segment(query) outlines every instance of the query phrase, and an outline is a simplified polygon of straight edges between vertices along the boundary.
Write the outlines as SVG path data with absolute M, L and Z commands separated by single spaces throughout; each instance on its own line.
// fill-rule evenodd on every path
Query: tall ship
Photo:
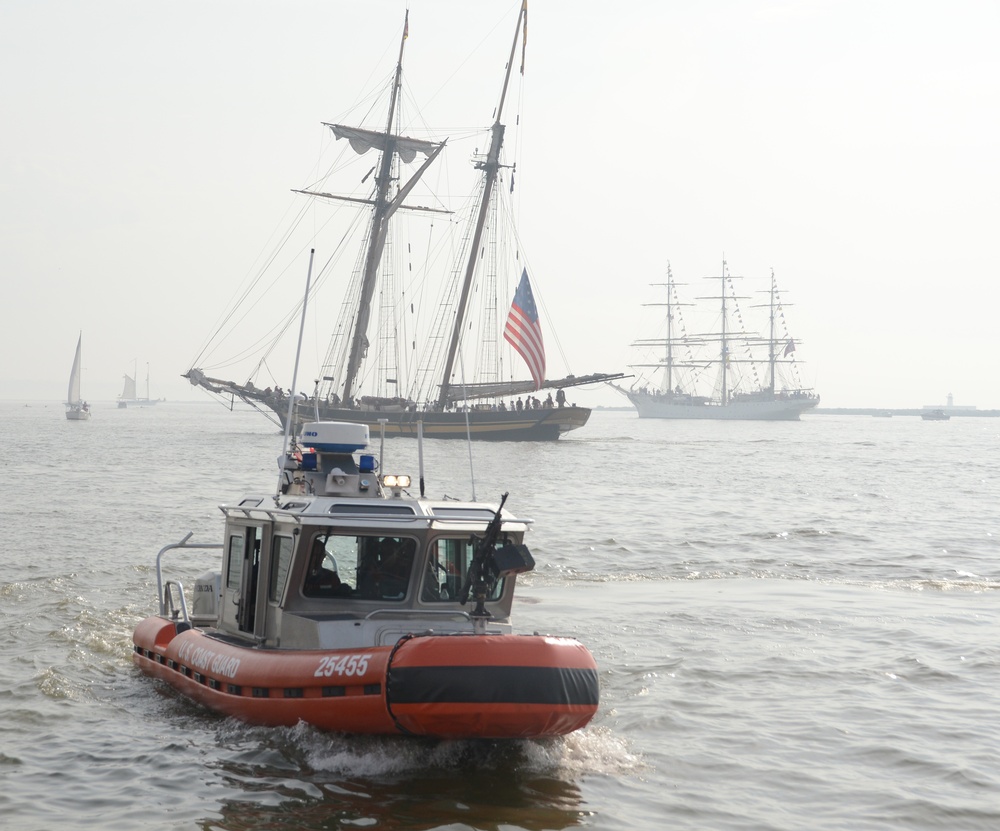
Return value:
M 795 356 L 797 344 L 788 333 L 778 287 L 772 270 L 766 303 L 755 306 L 766 310 L 766 322 L 759 332 L 745 322 L 739 301 L 749 299 L 736 295 L 734 280 L 724 259 L 720 276 L 711 279 L 718 287 L 718 294 L 697 299 L 711 303 L 718 311 L 715 325 L 705 332 L 689 332 L 681 314 L 682 303 L 669 264 L 667 283 L 658 284 L 666 293 L 665 310 L 665 336 L 637 341 L 634 346 L 656 355 L 654 362 L 633 365 L 639 372 L 637 383 L 628 389 L 613 385 L 629 399 L 641 418 L 739 420 L 799 420 L 801 414 L 819 405 L 819 395 L 802 385 Z
M 150 398 L 149 367 L 147 363 L 147 368 L 145 388 L 145 397 L 138 396 L 137 381 L 138 372 L 134 366 L 132 375 L 124 374 L 123 387 L 122 392 L 118 398 L 118 408 L 123 409 L 133 406 L 149 406 L 157 404 L 157 400 Z
M 343 245 L 320 268 L 316 285 L 347 282 L 340 313 L 311 391 L 288 391 L 265 380 L 272 340 L 244 381 L 226 380 L 206 364 L 215 335 L 184 377 L 221 397 L 250 404 L 284 427 L 290 411 L 295 424 L 326 420 L 363 424 L 392 436 L 416 436 L 419 421 L 426 437 L 504 440 L 551 440 L 586 424 L 591 410 L 570 402 L 566 390 L 622 378 L 622 373 L 548 376 L 542 322 L 513 221 L 514 162 L 504 160 L 506 107 L 520 44 L 525 44 L 526 6 L 521 8 L 485 153 L 472 155 L 478 180 L 459 220 L 436 196 L 425 206 L 411 203 L 448 141 L 411 137 L 401 110 L 403 55 L 410 28 L 407 15 L 394 71 L 386 89 L 388 101 L 381 127 L 361 127 L 339 123 L 326 124 L 335 139 L 360 157 L 373 153 L 355 194 L 339 194 L 326 190 L 326 181 L 295 191 L 335 212 L 345 207 L 355 218 L 364 209 L 362 244 L 350 278 L 333 276 Z M 415 266 L 417 250 L 396 233 L 420 220 L 430 220 L 422 248 L 427 263 Z M 441 226 L 453 237 L 450 243 L 437 243 Z M 345 168 L 348 162 L 336 162 L 329 170 Z M 292 309 L 279 336 L 295 317 Z M 223 317 L 228 322 L 240 316 L 236 313 Z M 523 74 L 523 50 L 518 71 Z M 288 395 L 297 399 L 290 409 Z

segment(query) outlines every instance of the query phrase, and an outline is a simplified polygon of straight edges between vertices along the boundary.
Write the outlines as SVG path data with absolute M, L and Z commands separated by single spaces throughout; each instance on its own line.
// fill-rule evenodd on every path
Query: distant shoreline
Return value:
M 909 408 L 815 408 L 804 414 L 805 418 L 815 415 L 856 415 L 877 417 L 894 416 L 919 416 L 930 409 L 940 409 L 952 417 L 1000 417 L 1000 410 L 982 410 L 957 407 L 950 408 L 946 407 L 937 408 L 933 407 Z M 597 411 L 628 411 L 634 408 L 625 406 L 595 406 L 590 409 Z
M 1000 417 L 1000 410 L 982 410 L 958 407 L 922 407 L 920 408 L 815 408 L 811 413 L 827 415 L 856 415 L 879 416 L 919 416 L 930 410 L 940 409 L 951 417 Z

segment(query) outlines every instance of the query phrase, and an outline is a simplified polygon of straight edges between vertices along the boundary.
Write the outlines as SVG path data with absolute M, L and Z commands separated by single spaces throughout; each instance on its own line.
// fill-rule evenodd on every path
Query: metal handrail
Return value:
M 384 524 L 415 524 L 430 528 L 439 522 L 441 527 L 449 525 L 464 525 L 474 527 L 484 526 L 489 523 L 489 518 L 419 514 L 388 514 L 380 515 L 374 512 L 344 513 L 331 513 L 327 510 L 321 513 L 295 513 L 281 509 L 224 505 L 218 507 L 226 516 L 241 515 L 250 518 L 253 513 L 265 514 L 270 521 L 275 521 L 279 518 L 284 521 L 291 521 L 301 525 L 323 524 L 333 518 L 337 521 L 347 521 L 372 524 L 380 527 Z M 518 517 L 513 518 L 501 517 L 502 524 L 514 526 L 523 525 L 527 527 L 535 523 L 534 519 Z
M 369 620 L 377 616 L 390 615 L 396 617 L 419 617 L 428 616 L 451 617 L 460 617 L 467 620 L 471 620 L 469 613 L 461 610 L 404 609 L 376 609 L 364 616 L 364 620 Z
M 165 590 L 169 591 L 169 585 L 177 585 L 181 591 L 181 603 L 186 622 L 187 619 L 186 601 L 184 601 L 183 586 L 179 581 L 170 581 L 165 588 L 162 576 L 162 557 L 168 551 L 176 549 L 223 549 L 223 543 L 188 543 L 189 539 L 193 536 L 193 532 L 189 532 L 179 543 L 169 544 L 165 546 L 158 552 L 156 560 L 157 590 L 160 615 L 164 616 L 168 615 L 168 604 Z
M 160 614 L 177 622 L 179 614 L 180 620 L 187 624 L 190 623 L 184 592 L 183 584 L 179 581 L 169 580 L 164 585 L 164 589 L 160 604 Z M 171 591 L 171 587 L 175 587 L 179 598 L 180 609 L 179 611 L 174 607 Z

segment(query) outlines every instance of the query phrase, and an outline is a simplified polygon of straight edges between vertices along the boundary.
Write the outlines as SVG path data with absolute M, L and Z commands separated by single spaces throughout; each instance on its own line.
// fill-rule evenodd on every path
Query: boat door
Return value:
M 267 538 L 266 529 L 271 523 L 264 522 L 248 524 L 230 524 L 227 530 L 227 541 L 223 596 L 223 606 L 219 628 L 238 631 L 253 637 L 257 632 L 258 598 L 263 562 L 262 542 Z

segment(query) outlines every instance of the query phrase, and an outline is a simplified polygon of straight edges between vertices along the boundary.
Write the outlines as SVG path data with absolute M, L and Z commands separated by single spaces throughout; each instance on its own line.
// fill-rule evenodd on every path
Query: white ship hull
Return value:
M 738 298 L 734 292 L 727 265 L 723 260 L 719 294 L 714 299 L 720 302 L 720 323 L 706 333 L 689 336 L 678 311 L 679 306 L 690 305 L 678 302 L 672 273 L 668 265 L 667 299 L 666 306 L 666 339 L 638 340 L 634 346 L 656 349 L 663 357 L 654 363 L 633 365 L 656 373 L 662 371 L 661 381 L 652 383 L 652 375 L 640 375 L 631 391 L 612 385 L 628 397 L 641 418 L 758 421 L 798 421 L 802 413 L 819 405 L 819 395 L 803 387 L 798 375 L 795 356 L 796 344 L 784 328 L 784 315 L 773 272 L 770 283 L 766 335 L 760 336 L 747 327 L 737 304 Z M 714 390 L 709 396 L 697 393 L 708 389 Z
M 637 410 L 639 418 L 784 421 L 799 420 L 801 413 L 817 406 L 819 399 L 815 396 L 799 396 L 777 397 L 766 399 L 757 398 L 741 401 L 737 399 L 725 405 L 704 399 L 692 400 L 686 397 L 681 401 L 668 396 L 659 396 L 640 393 L 629 393 L 628 397 Z

